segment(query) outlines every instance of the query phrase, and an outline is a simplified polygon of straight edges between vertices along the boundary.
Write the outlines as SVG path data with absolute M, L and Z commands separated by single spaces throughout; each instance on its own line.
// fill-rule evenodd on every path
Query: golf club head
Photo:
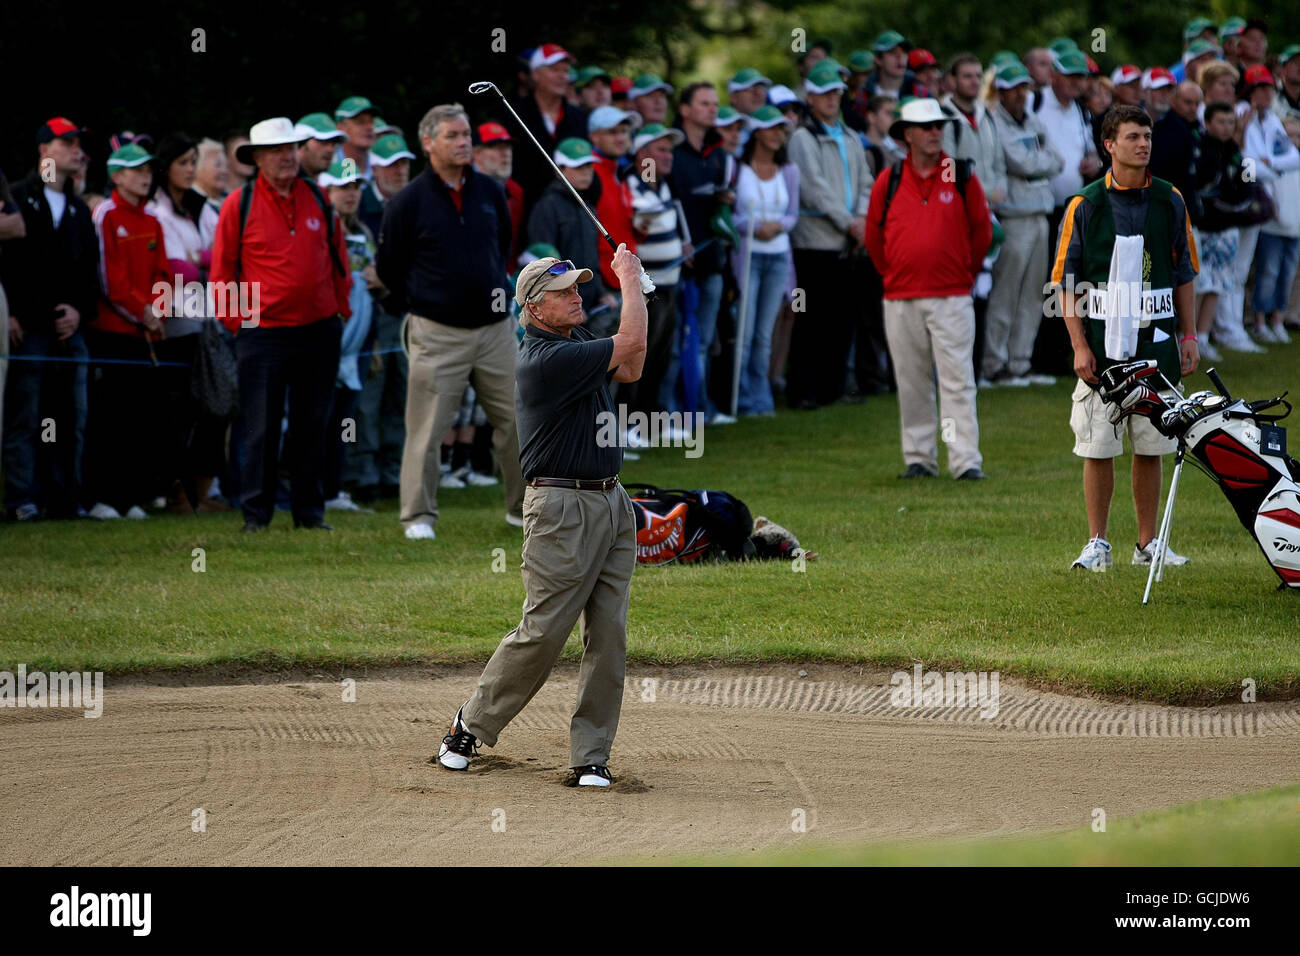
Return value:
M 1133 384 L 1125 394 L 1115 404 L 1108 417 L 1112 424 L 1118 424 L 1131 415 L 1140 415 L 1156 424 L 1160 423 L 1164 412 L 1170 408 L 1159 394 L 1144 384 Z
M 492 90 L 496 90 L 495 84 L 489 81 L 479 81 L 469 84 L 468 91 L 473 95 L 477 95 Z
M 1153 374 L 1158 370 L 1156 360 L 1139 360 L 1113 366 L 1100 375 L 1100 393 L 1103 400 L 1112 403 L 1120 402 L 1127 393 L 1127 389 L 1140 379 Z

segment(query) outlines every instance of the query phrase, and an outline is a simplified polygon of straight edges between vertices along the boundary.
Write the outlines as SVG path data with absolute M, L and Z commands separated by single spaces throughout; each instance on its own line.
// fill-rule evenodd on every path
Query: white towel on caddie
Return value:
M 1104 339 L 1106 358 L 1114 360 L 1131 359 L 1136 353 L 1138 328 L 1141 314 L 1144 241 L 1141 235 L 1116 237 L 1110 265 L 1106 299 L 1105 335 Z

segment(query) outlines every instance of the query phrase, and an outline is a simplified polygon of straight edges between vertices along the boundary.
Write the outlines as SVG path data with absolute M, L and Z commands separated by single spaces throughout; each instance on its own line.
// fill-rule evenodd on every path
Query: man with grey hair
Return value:
M 636 553 L 636 525 L 631 501 L 618 482 L 623 453 L 615 442 L 601 442 L 602 424 L 615 414 L 608 383 L 638 381 L 646 353 L 647 309 L 639 284 L 642 266 L 622 243 L 611 261 L 622 291 L 620 327 L 612 337 L 598 338 L 582 327 L 585 317 L 577 284 L 593 279 L 592 271 L 555 258 L 539 258 L 520 270 L 515 293 L 526 335 L 518 352 L 516 401 L 523 472 L 527 480 L 522 573 L 526 594 L 521 623 L 503 640 L 482 673 L 474 695 L 459 708 L 440 747 L 437 761 L 448 770 L 466 770 L 480 745 L 496 746 L 498 735 L 542 687 L 576 623 L 580 624 L 583 651 L 576 706 L 570 725 L 570 787 L 610 786 L 608 762 L 619 720 L 625 676 L 627 612 Z
M 419 124 L 420 143 L 429 161 L 421 173 L 389 202 L 381 227 L 376 263 L 377 274 L 391 295 L 385 307 L 406 313 L 409 362 L 404 444 L 400 477 L 401 522 L 409 539 L 433 539 L 439 512 L 436 495 L 440 476 L 440 442 L 457 416 L 466 385 L 471 383 L 494 430 L 494 450 L 504 478 L 507 523 L 522 528 L 523 487 L 514 403 L 516 339 L 508 308 L 506 276 L 511 246 L 511 221 L 504 193 L 494 181 L 473 168 L 470 123 L 461 104 L 443 104 L 429 110 Z

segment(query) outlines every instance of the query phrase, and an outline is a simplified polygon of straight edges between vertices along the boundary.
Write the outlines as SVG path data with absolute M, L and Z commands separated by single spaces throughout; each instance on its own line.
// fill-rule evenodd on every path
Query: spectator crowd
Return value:
M 396 496 L 407 538 L 434 538 L 440 489 L 502 485 L 507 522 L 523 524 L 513 365 L 519 331 L 514 278 L 527 263 L 549 256 L 594 275 L 579 290 L 591 330 L 612 335 L 621 300 L 610 249 L 574 197 L 575 190 L 615 240 L 635 252 L 655 283 L 642 379 L 619 385 L 616 400 L 635 412 L 699 412 L 710 427 L 774 414 L 778 402 L 806 412 L 896 391 L 906 478 L 937 474 L 940 419 L 953 478 L 981 479 L 977 391 L 1050 385 L 1072 370 L 1069 340 L 1047 288 L 1069 199 L 1108 173 L 1102 120 L 1111 105 L 1141 107 L 1154 124 L 1148 169 L 1182 195 L 1195 244 L 1196 337 L 1204 359 L 1287 346 L 1296 326 L 1294 293 L 1300 239 L 1300 44 L 1271 55 L 1266 21 L 1187 22 L 1177 64 L 1102 66 L 1068 37 L 1025 51 L 940 58 L 889 29 L 839 62 L 827 40 L 797 56 L 798 83 L 783 86 L 747 66 L 724 84 L 692 81 L 678 90 L 653 72 L 624 77 L 548 42 L 520 56 L 508 95 L 518 120 L 494 96 L 433 106 L 409 132 L 385 121 L 367 96 L 349 95 L 331 112 L 264 119 L 223 137 L 118 132 L 98 163 L 82 149 L 87 130 L 59 115 L 37 129 L 30 173 L 0 185 L 4 509 L 9 518 L 146 518 L 151 511 L 239 510 L 249 533 L 267 528 L 276 510 L 289 510 L 296 527 L 328 529 L 325 514 Z M 630 457 L 649 442 L 635 427 L 621 437 Z M 560 168 L 560 182 L 519 122 Z

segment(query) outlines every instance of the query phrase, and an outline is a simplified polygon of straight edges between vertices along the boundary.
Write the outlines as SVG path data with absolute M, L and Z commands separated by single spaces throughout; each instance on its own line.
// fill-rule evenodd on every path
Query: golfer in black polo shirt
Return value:
M 563 259 L 543 258 L 526 265 L 517 279 L 516 296 L 526 331 L 516 362 L 516 407 L 522 471 L 526 481 L 522 575 L 526 593 L 521 624 L 506 636 L 486 666 L 473 697 L 460 708 L 439 750 L 439 763 L 451 770 L 466 770 L 480 743 L 495 746 L 499 733 L 542 687 L 577 621 L 584 646 L 576 709 L 571 722 L 571 786 L 609 786 L 608 760 L 620 716 L 625 671 L 627 610 L 635 555 L 635 530 L 631 501 L 618 482 L 623 450 L 598 444 L 598 415 L 614 412 L 609 381 L 634 382 L 640 377 L 646 350 L 647 309 L 640 288 L 641 264 L 622 244 L 611 262 L 620 282 L 623 301 L 619 332 L 601 340 L 581 326 L 585 318 L 577 284 L 592 280 L 592 272 Z

